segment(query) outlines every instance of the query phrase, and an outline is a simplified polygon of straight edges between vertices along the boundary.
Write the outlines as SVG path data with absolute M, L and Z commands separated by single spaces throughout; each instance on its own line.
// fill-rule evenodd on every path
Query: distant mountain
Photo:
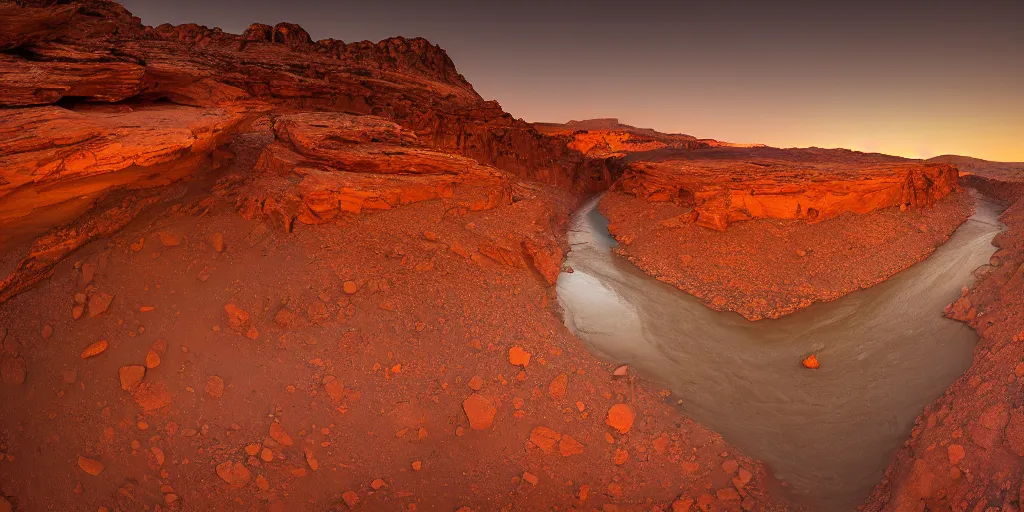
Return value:
M 663 133 L 649 128 L 640 128 L 620 123 L 617 118 L 602 118 L 579 121 L 575 120 L 564 123 L 532 123 L 537 131 L 550 136 L 570 138 L 569 147 L 593 157 L 623 156 L 627 154 L 646 153 L 653 151 L 686 151 L 703 148 L 731 147 L 736 148 L 754 148 L 767 147 L 761 144 L 743 144 L 720 141 L 713 139 L 699 139 L 691 135 Z
M 949 163 L 956 164 L 961 171 L 967 171 L 991 169 L 1010 170 L 1015 170 L 1024 171 L 1024 162 L 1001 162 L 989 161 L 972 157 L 957 155 L 942 155 L 927 159 L 930 162 Z
M 943 155 L 931 158 L 925 161 L 931 162 L 956 164 L 962 175 L 978 174 L 991 178 L 997 178 L 1008 179 L 1012 181 L 1016 181 L 1024 179 L 1024 162 L 1001 162 L 989 161 L 972 157 L 957 155 Z
M 576 131 L 609 131 L 626 132 L 651 136 L 669 136 L 680 139 L 697 140 L 694 136 L 683 134 L 670 134 L 659 132 L 653 129 L 647 128 L 640 128 L 620 123 L 617 118 L 598 118 L 600 119 L 578 120 L 572 120 L 565 123 L 533 123 L 535 129 L 543 133 L 575 132 Z

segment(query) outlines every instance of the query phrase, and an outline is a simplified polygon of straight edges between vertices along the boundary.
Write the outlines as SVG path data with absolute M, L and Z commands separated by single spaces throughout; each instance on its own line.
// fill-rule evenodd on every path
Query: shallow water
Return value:
M 943 308 L 959 296 L 961 288 L 974 282 L 972 271 L 987 262 L 996 249 L 990 242 L 1003 226 L 997 219 L 1001 207 L 978 196 L 976 211 L 932 256 L 880 284 L 827 303 L 820 303 L 780 319 L 751 322 L 737 314 L 712 311 L 692 296 L 647 275 L 609 250 L 616 242 L 607 234 L 607 222 L 597 210 L 595 197 L 575 214 L 568 233 L 572 247 L 566 262 L 575 272 L 560 275 L 556 286 L 567 324 L 596 354 L 614 363 L 629 363 L 637 372 L 670 388 L 682 401 L 682 411 L 749 455 L 765 462 L 776 478 L 787 483 L 789 498 L 816 511 L 853 511 L 879 481 L 895 449 L 904 442 L 917 415 L 969 367 L 977 335 L 969 326 L 942 317 Z M 798 361 L 813 351 L 823 366 L 818 370 L 805 370 Z

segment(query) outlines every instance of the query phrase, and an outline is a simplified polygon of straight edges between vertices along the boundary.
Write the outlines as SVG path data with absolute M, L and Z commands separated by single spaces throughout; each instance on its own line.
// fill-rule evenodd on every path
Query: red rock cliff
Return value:
M 239 36 L 197 25 L 146 27 L 118 4 L 104 0 L 87 0 L 56 7 L 45 1 L 30 0 L 20 3 L 0 2 L 4 36 L 0 43 L 0 105 L 22 107 L 86 101 L 107 102 L 166 99 L 185 105 L 222 107 L 246 100 L 259 100 L 277 108 L 336 111 L 375 115 L 389 119 L 416 133 L 421 141 L 441 150 L 458 153 L 526 178 L 578 189 L 600 188 L 608 184 L 593 182 L 604 178 L 580 174 L 585 165 L 581 154 L 538 134 L 530 125 L 505 113 L 496 102 L 484 101 L 458 71 L 443 49 L 422 39 L 391 38 L 377 43 L 363 42 L 347 43 L 331 39 L 315 41 L 298 25 L 281 23 L 273 27 L 255 24 Z
M 711 149 L 670 153 L 664 156 L 647 154 L 637 155 L 614 186 L 614 190 L 652 201 L 670 201 L 693 208 L 693 219 L 702 226 L 722 231 L 732 222 L 757 218 L 802 219 L 815 222 L 835 217 L 845 212 L 864 213 L 888 207 L 929 206 L 959 188 L 957 168 L 952 164 L 932 163 L 843 151 L 801 150 L 784 150 L 772 148 L 717 148 Z

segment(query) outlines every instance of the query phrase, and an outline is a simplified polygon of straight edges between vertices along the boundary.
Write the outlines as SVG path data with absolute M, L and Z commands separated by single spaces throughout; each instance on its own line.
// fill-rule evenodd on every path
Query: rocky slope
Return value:
M 935 510 L 1020 510 L 1024 501 L 1024 395 L 1021 384 L 1024 373 L 1024 239 L 1024 172 L 1001 165 L 987 166 L 977 160 L 965 182 L 991 197 L 1003 201 L 1008 207 L 1000 219 L 1007 227 L 992 243 L 1000 248 L 987 265 L 977 270 L 979 281 L 945 311 L 948 317 L 968 323 L 982 337 L 976 348 L 972 365 L 946 392 L 919 417 L 909 439 L 890 465 L 885 477 L 863 509 L 872 511 Z
M 0 55 L 0 103 L 0 128 L 7 139 L 0 148 L 0 248 L 18 253 L 0 259 L 0 297 L 6 298 L 43 277 L 60 257 L 80 245 L 39 236 L 49 229 L 74 220 L 116 189 L 141 189 L 200 174 L 221 165 L 233 155 L 221 149 L 234 134 L 274 122 L 266 117 L 305 110 L 371 115 L 402 128 L 405 144 L 414 140 L 418 152 L 409 152 L 407 160 L 435 158 L 434 165 L 447 165 L 496 168 L 513 177 L 548 183 L 578 192 L 604 188 L 611 180 L 602 160 L 589 159 L 505 113 L 496 102 L 483 101 L 440 48 L 422 39 L 393 38 L 377 43 L 328 40 L 313 42 L 301 27 L 285 23 L 276 26 L 254 25 L 240 36 L 196 25 L 147 27 L 118 4 L 104 0 L 62 3 L 0 1 L 0 14 L 5 28 Z M 404 195 L 417 194 L 416 186 L 436 189 L 423 197 L 450 194 L 451 183 L 439 178 L 412 180 L 396 177 L 406 169 L 391 169 L 388 180 L 406 182 Z M 101 211 L 94 209 L 102 226 L 79 230 L 78 241 L 111 231 L 121 222 L 105 223 Z M 380 185 L 393 195 L 398 189 L 374 178 L 357 185 L 362 194 Z M 295 202 L 277 195 L 267 209 Z M 254 190 L 254 196 L 263 202 L 274 194 Z M 265 205 L 246 205 L 250 218 Z M 306 175 L 304 195 L 317 179 Z M 335 189 L 349 182 L 332 178 Z M 36 244 L 26 249 L 23 243 L 37 237 Z M 372 158 L 347 163 L 358 167 Z
M 86 509 L 91 510 L 418 510 L 529 510 L 542 508 L 785 510 L 766 468 L 678 413 L 671 396 L 593 359 L 561 324 L 552 291 L 565 251 L 565 220 L 583 192 L 608 187 L 612 177 L 604 159 L 588 157 L 482 100 L 441 49 L 423 40 L 395 38 L 375 43 L 314 42 L 297 24 L 253 25 L 242 36 L 194 25 L 147 27 L 114 2 L 0 1 L 0 231 L 5 234 L 0 260 L 0 510 Z

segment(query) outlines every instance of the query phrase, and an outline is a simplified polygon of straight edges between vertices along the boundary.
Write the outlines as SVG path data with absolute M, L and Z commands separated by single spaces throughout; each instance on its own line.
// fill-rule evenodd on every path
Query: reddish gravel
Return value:
M 596 361 L 562 325 L 548 282 L 515 251 L 499 251 L 500 263 L 478 248 L 516 247 L 524 237 L 561 236 L 574 196 L 551 188 L 519 186 L 516 203 L 459 217 L 437 199 L 373 214 L 339 216 L 333 222 L 282 233 L 237 215 L 231 198 L 186 197 L 180 201 L 210 205 L 207 211 L 167 201 L 143 214 L 113 239 L 93 241 L 58 266 L 52 278 L 0 305 L 4 385 L 0 386 L 0 493 L 19 510 L 133 510 L 536 510 L 540 509 L 671 510 L 772 510 L 786 506 L 766 491 L 771 481 L 764 468 L 677 412 L 670 394 L 612 374 L 615 367 Z M 101 313 L 72 318 L 75 295 L 113 297 Z M 101 339 L 106 348 L 83 360 L 83 350 Z
M 892 207 L 860 215 L 848 214 L 816 223 L 790 220 L 762 219 L 733 223 L 724 233 L 676 220 L 688 210 L 671 202 L 651 202 L 618 192 L 607 192 L 598 207 L 610 222 L 609 229 L 621 245 L 615 250 L 646 272 L 699 298 L 712 308 L 721 311 L 735 311 L 751 320 L 780 317 L 819 301 L 830 301 L 856 290 L 872 286 L 925 258 L 969 217 L 973 208 L 973 201 L 967 193 L 955 193 L 930 208 L 900 210 Z

